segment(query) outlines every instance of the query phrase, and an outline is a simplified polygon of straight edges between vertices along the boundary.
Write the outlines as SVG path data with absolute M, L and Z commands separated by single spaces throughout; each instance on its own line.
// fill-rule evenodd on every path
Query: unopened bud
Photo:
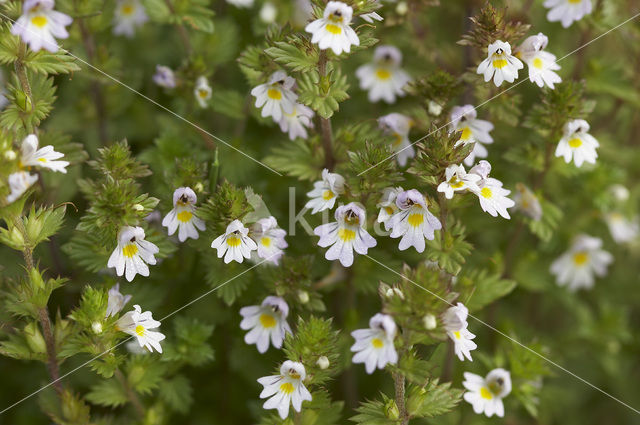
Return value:
M 21 109 L 26 112 L 31 112 L 32 110 L 32 102 L 30 98 L 22 91 L 16 91 L 15 94 L 15 99 L 17 106 Z
M 402 1 L 401 3 L 400 1 L 396 7 L 396 13 L 398 13 L 400 15 L 405 15 L 408 11 L 408 6 L 406 2 Z
M 277 14 L 277 9 L 273 4 L 269 2 L 265 2 L 262 7 L 259 13 L 259 16 L 262 22 L 269 24 L 274 22 L 276 18 Z
M 428 110 L 429 114 L 430 114 L 437 117 L 441 114 L 442 110 L 443 109 L 441 105 L 434 101 L 430 100 L 428 103 Z
M 95 322 L 93 322 L 91 326 L 92 330 L 95 334 L 99 334 L 102 333 L 103 330 L 102 323 L 97 321 Z
M 134 204 L 132 208 L 137 211 L 144 211 L 145 207 L 140 204 Z
M 197 192 L 203 192 L 204 188 L 203 184 L 200 182 L 199 182 L 194 185 L 194 190 Z
M 12 150 L 8 150 L 4 152 L 4 158 L 9 161 L 12 161 L 16 159 L 16 153 Z
M 325 356 L 320 356 L 322 357 L 319 357 L 316 363 L 319 368 L 323 370 L 327 369 L 330 365 L 330 363 L 329 359 Z
M 423 323 L 424 327 L 428 330 L 432 330 L 436 328 L 437 324 L 437 320 L 434 314 L 428 314 L 423 317 Z
M 395 296 L 399 297 L 400 299 L 404 300 L 404 295 L 400 289 L 396 287 L 392 287 L 394 288 L 389 288 L 387 289 L 385 294 L 387 298 L 391 298 Z
M 29 347 L 34 353 L 46 353 L 46 343 L 40 331 L 36 322 L 33 322 L 24 327 L 24 336 Z
M 385 405 L 385 413 L 388 419 L 396 420 L 399 419 L 400 415 L 398 407 L 395 401 L 396 400 L 390 399 Z
M 309 302 L 309 296 L 308 292 L 300 290 L 297 295 L 299 300 L 302 304 L 307 304 L 305 303 Z

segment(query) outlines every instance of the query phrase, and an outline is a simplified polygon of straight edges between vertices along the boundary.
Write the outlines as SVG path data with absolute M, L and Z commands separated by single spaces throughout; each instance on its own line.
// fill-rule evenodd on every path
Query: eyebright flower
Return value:
M 468 391 L 464 395 L 464 400 L 471 404 L 475 413 L 480 414 L 484 413 L 488 417 L 495 415 L 502 418 L 504 415 L 504 405 L 502 399 L 510 393 L 512 387 L 510 373 L 504 369 L 500 368 L 492 370 L 485 378 L 472 373 L 465 372 L 463 385 Z
M 156 352 L 162 353 L 162 348 L 159 342 L 165 339 L 165 335 L 157 331 L 152 331 L 149 329 L 154 329 L 159 327 L 161 323 L 153 319 L 150 310 L 143 313 L 139 305 L 134 305 L 134 310 L 126 313 L 117 321 L 116 325 L 118 329 L 130 335 L 135 336 L 140 347 L 144 347 L 152 352 L 155 348 Z
M 474 173 L 467 173 L 462 165 L 450 165 L 445 171 L 445 180 L 438 185 L 437 191 L 443 193 L 447 199 L 451 199 L 456 191 L 470 190 L 470 191 L 475 192 L 479 190 L 477 185 L 481 178 L 481 177 Z
M 354 259 L 353 250 L 362 255 L 367 254 L 369 248 L 375 247 L 377 243 L 375 239 L 364 229 L 366 222 L 365 211 L 354 202 L 341 206 L 336 209 L 335 216 L 336 222 L 324 224 L 319 226 L 314 229 L 314 234 L 320 237 L 318 244 L 321 248 L 331 246 L 325 254 L 325 258 L 330 261 L 338 259 L 344 267 L 348 267 L 352 265 Z
M 283 71 L 275 71 L 269 78 L 268 83 L 261 84 L 252 89 L 251 94 L 256 98 L 255 107 L 262 108 L 261 115 L 263 117 L 273 116 L 274 121 L 279 122 L 282 118 L 283 114 L 292 114 L 296 106 L 298 95 L 293 92 L 292 89 L 295 83 L 295 79 L 289 76 Z
M 260 306 L 255 305 L 241 308 L 240 314 L 244 317 L 240 324 L 241 329 L 246 330 L 250 330 L 244 337 L 245 342 L 250 345 L 256 344 L 257 348 L 260 353 L 264 353 L 269 349 L 269 340 L 275 348 L 280 349 L 284 340 L 286 333 L 292 333 L 291 329 L 286 320 L 289 310 L 287 303 L 282 298 L 274 296 L 269 296 L 265 298 Z
M 608 252 L 601 249 L 602 245 L 602 240 L 598 238 L 583 234 L 577 236 L 569 250 L 552 263 L 550 270 L 556 277 L 556 281 L 559 286 L 567 286 L 570 291 L 574 291 L 583 288 L 588 289 L 594 286 L 594 276 L 603 277 L 607 274 L 607 267 L 613 260 L 613 256 Z
M 389 187 L 384 189 L 383 194 L 380 200 L 376 205 L 380 210 L 377 219 L 377 223 L 383 223 L 387 231 L 390 227 L 390 220 L 391 216 L 399 210 L 395 202 L 396 198 L 398 194 L 405 190 L 401 187 Z
M 360 82 L 360 88 L 364 90 L 368 90 L 368 98 L 370 102 L 377 102 L 382 99 L 387 103 L 394 103 L 397 96 L 404 96 L 405 93 L 403 89 L 411 80 L 408 74 L 401 68 L 402 58 L 402 54 L 398 48 L 392 46 L 384 45 L 376 48 L 374 54 L 373 62 L 361 66 L 357 69 L 356 74 Z
M 227 226 L 225 233 L 219 236 L 212 242 L 211 247 L 217 250 L 218 259 L 224 257 L 224 262 L 227 264 L 234 260 L 242 264 L 244 258 L 249 259 L 252 251 L 257 249 L 257 245 L 252 239 L 247 236 L 248 230 L 240 221 L 236 219 Z
M 456 306 L 451 307 L 444 313 L 443 320 L 443 324 L 447 334 L 454 343 L 454 350 L 459 359 L 463 362 L 465 357 L 472 362 L 470 351 L 474 350 L 478 347 L 472 340 L 476 337 L 467 329 L 468 325 L 467 320 L 468 314 L 468 310 L 463 304 L 458 302 Z
M 415 157 L 415 150 L 409 139 L 409 134 L 413 121 L 407 116 L 397 113 L 390 113 L 390 114 L 383 116 L 378 119 L 378 123 L 381 129 L 387 134 L 393 137 L 392 147 L 396 153 L 397 162 L 402 168 L 406 165 L 408 160 Z
M 258 257 L 267 260 L 278 266 L 280 258 L 285 254 L 283 250 L 289 246 L 285 240 L 286 231 L 278 227 L 277 220 L 272 216 L 259 220 L 251 226 L 250 233 L 250 237 L 257 243 L 257 253 Z
M 65 27 L 71 24 L 73 19 L 67 15 L 53 10 L 54 4 L 54 0 L 25 0 L 23 4 L 22 13 L 20 17 L 14 24 L 11 29 L 12 34 L 21 37 L 22 41 L 28 45 L 34 51 L 38 51 L 43 48 L 51 52 L 57 52 L 58 48 L 56 38 L 61 39 L 66 39 L 69 35 Z
M 160 65 L 156 65 L 156 72 L 153 76 L 152 79 L 158 86 L 166 88 L 171 89 L 176 87 L 176 82 L 175 75 L 172 69 L 166 66 Z
M 198 103 L 201 108 L 206 108 L 210 99 L 212 94 L 212 90 L 210 86 L 206 77 L 200 76 L 196 81 L 194 92 L 195 97 Z
M 491 166 L 489 162 L 482 160 L 470 170 L 469 174 L 475 174 L 481 177 L 477 184 L 477 189 L 469 189 L 478 196 L 482 210 L 497 218 L 498 214 L 506 219 L 511 219 L 507 209 L 515 205 L 514 201 L 506 196 L 510 194 L 510 190 L 504 189 L 502 182 L 494 178 L 488 177 L 491 169 Z
M 517 211 L 518 210 L 535 221 L 539 221 L 542 217 L 543 211 L 537 196 L 528 188 L 523 183 L 516 183 L 516 191 L 514 196 L 514 200 Z
M 305 31 L 312 34 L 312 38 L 311 42 L 318 45 L 322 51 L 330 47 L 336 55 L 340 55 L 343 51 L 349 54 L 351 45 L 359 45 L 359 39 L 355 31 L 349 25 L 351 21 L 353 13 L 353 9 L 345 3 L 337 1 L 329 1 L 324 10 L 323 17 L 310 23 L 305 27 Z
M 277 16 L 277 9 L 272 2 L 265 2 L 259 11 L 259 15 L 260 19 L 263 23 L 270 24 L 274 22 Z
M 387 363 L 396 364 L 398 360 L 398 356 L 394 346 L 394 341 L 397 331 L 397 327 L 392 317 L 385 314 L 378 313 L 369 320 L 369 329 L 359 329 L 352 332 L 351 335 L 356 340 L 350 350 L 355 353 L 352 359 L 352 363 L 364 363 L 367 374 L 372 374 L 375 369 L 384 369 Z
M 568 28 L 573 22 L 581 19 L 592 12 L 592 5 L 591 0 L 545 0 L 544 7 L 550 9 L 547 14 L 547 19 L 551 22 L 556 22 L 560 21 L 564 28 Z
M 173 192 L 173 203 L 174 207 L 164 218 L 162 222 L 162 226 L 167 227 L 169 235 L 173 235 L 178 229 L 178 238 L 180 242 L 184 242 L 187 238 L 199 239 L 198 229 L 204 231 L 206 227 L 204 221 L 197 217 L 195 205 L 197 201 L 197 197 L 194 191 L 188 187 L 180 187 Z
M 564 128 L 564 134 L 559 142 L 555 152 L 556 157 L 564 157 L 565 162 L 568 163 L 573 159 L 574 163 L 577 167 L 581 167 L 584 162 L 595 164 L 597 156 L 596 148 L 600 147 L 598 141 L 592 136 L 588 132 L 590 128 L 589 124 L 585 120 L 579 119 L 575 119 L 567 122 Z
M 489 121 L 477 119 L 477 110 L 471 105 L 468 104 L 463 106 L 455 106 L 451 112 L 450 132 L 461 132 L 460 138 L 455 146 L 466 145 L 470 143 L 475 143 L 474 148 L 470 154 L 464 159 L 464 164 L 471 167 L 475 162 L 476 158 L 485 158 L 489 155 L 484 145 L 493 143 L 493 138 L 489 133 L 494 129 L 494 125 Z
M 398 238 L 402 237 L 399 244 L 399 250 L 403 251 L 413 245 L 419 254 L 425 250 L 425 238 L 429 240 L 433 240 L 435 236 L 434 231 L 443 228 L 440 222 L 427 208 L 427 200 L 419 191 L 412 189 L 398 194 L 396 198 L 396 206 L 400 209 L 390 219 L 389 228 L 393 229 L 390 235 L 391 238 Z
M 263 405 L 263 409 L 277 409 L 280 417 L 284 420 L 288 416 L 290 402 L 295 410 L 300 413 L 303 401 L 312 401 L 312 396 L 303 383 L 306 377 L 306 372 L 302 363 L 286 360 L 281 366 L 279 375 L 268 376 L 258 379 L 258 382 L 265 387 L 260 394 L 261 399 L 270 397 Z
M 114 316 L 122 310 L 127 303 L 131 300 L 132 296 L 130 295 L 124 295 L 120 293 L 119 288 L 119 283 L 112 286 L 108 292 L 108 300 L 106 312 L 106 317 Z
M 141 26 L 149 20 L 144 7 L 139 0 L 116 0 L 116 7 L 113 21 L 114 25 L 113 32 L 116 35 L 123 35 L 129 38 L 134 37 L 136 28 Z
M 637 238 L 640 232 L 640 227 L 638 217 L 634 217 L 633 219 L 629 219 L 619 212 L 611 212 L 604 215 L 604 219 L 615 242 L 619 244 L 623 243 L 627 243 Z
M 299 137 L 306 140 L 308 136 L 307 128 L 313 128 L 313 124 L 312 120 L 314 113 L 312 109 L 300 103 L 296 103 L 291 113 L 284 112 L 278 123 L 282 132 L 287 133 L 291 141 Z
M 344 193 L 344 186 L 345 180 L 341 175 L 334 173 L 330 173 L 327 169 L 323 169 L 322 176 L 322 180 L 314 183 L 314 189 L 306 194 L 308 197 L 313 198 L 306 203 L 305 208 L 309 208 L 312 209 L 312 214 L 322 211 L 326 209 L 332 209 L 338 196 Z
M 123 226 L 118 235 L 118 243 L 108 261 L 107 267 L 111 268 L 115 268 L 118 276 L 125 274 L 126 279 L 131 282 L 137 273 L 143 276 L 149 276 L 149 269 L 147 265 L 156 265 L 156 260 L 153 254 L 157 254 L 159 250 L 155 244 L 145 240 L 145 231 L 140 227 Z
M 8 183 L 11 191 L 6 200 L 8 204 L 12 203 L 23 195 L 38 179 L 38 175 L 33 175 L 25 171 L 19 171 L 9 175 L 8 179 Z
M 28 167 L 32 166 L 48 168 L 48 169 L 59 172 L 66 173 L 66 168 L 70 163 L 66 161 L 57 161 L 65 155 L 54 150 L 53 146 L 49 145 L 39 149 L 38 148 L 39 141 L 35 134 L 30 134 L 23 140 L 21 148 L 21 156 L 20 165 L 23 167 Z
M 489 82 L 493 78 L 494 82 L 497 87 L 501 86 L 504 80 L 512 84 L 518 77 L 518 71 L 524 67 L 521 61 L 511 54 L 511 47 L 509 43 L 498 40 L 488 46 L 488 57 L 480 63 L 477 69 L 477 74 L 483 74 L 485 82 Z
M 518 49 L 515 55 L 527 63 L 530 82 L 537 84 L 541 89 L 546 84 L 549 88 L 554 89 L 554 84 L 562 81 L 559 75 L 555 72 L 561 68 L 556 62 L 556 56 L 543 50 L 548 45 L 548 37 L 542 33 L 528 37 Z

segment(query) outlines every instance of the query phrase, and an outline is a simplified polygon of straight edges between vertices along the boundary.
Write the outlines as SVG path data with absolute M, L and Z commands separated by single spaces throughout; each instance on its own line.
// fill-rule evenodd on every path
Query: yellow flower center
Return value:
M 263 237 L 262 239 L 261 237 L 261 244 L 266 247 L 272 246 L 271 245 L 271 238 L 267 237 Z
M 127 16 L 132 15 L 135 9 L 133 5 L 129 4 L 126 4 L 122 6 L 121 11 L 122 14 Z
M 448 182 L 451 187 L 455 189 L 456 189 L 460 188 L 464 186 L 464 182 L 460 180 L 455 176 L 453 176 Z
M 533 66 L 538 69 L 542 69 L 543 67 L 543 61 L 539 58 L 535 58 L 533 61 Z
M 494 397 L 493 396 L 491 392 L 488 388 L 484 387 L 481 387 L 480 392 L 480 396 L 485 399 L 490 400 Z
M 485 187 L 481 189 L 480 193 L 483 197 L 488 199 L 492 197 L 492 192 L 490 188 L 486 187 Z
M 340 228 L 338 231 L 338 236 L 343 242 L 347 242 L 351 241 L 355 239 L 355 232 L 352 230 L 345 228 Z
M 423 214 L 417 213 L 413 213 L 408 216 L 408 221 L 409 225 L 413 227 L 417 227 L 423 223 L 424 219 L 424 218 Z
M 460 339 L 461 337 L 461 335 L 459 331 L 457 331 L 453 332 L 453 333 L 456 338 L 456 339 Z
M 272 99 L 276 100 L 280 100 L 282 98 L 282 94 L 279 90 L 271 88 L 267 90 L 267 96 Z
M 499 69 L 506 67 L 508 63 L 506 59 L 494 59 L 493 62 L 493 67 Z
M 371 341 L 371 343 L 373 347 L 378 349 L 383 347 L 384 345 L 383 341 L 381 339 L 377 338 L 373 338 Z
M 326 27 L 325 27 L 328 32 L 335 35 L 338 35 L 342 33 L 342 31 L 341 27 L 338 26 L 333 24 L 327 24 Z
M 193 215 L 190 211 L 188 211 L 184 210 L 186 211 L 181 211 L 181 212 L 177 214 L 177 219 L 181 222 L 185 223 L 190 221 Z
M 393 207 L 389 206 L 385 207 L 384 208 L 386 213 L 390 215 L 391 215 L 395 212 L 394 211 Z
M 342 16 L 338 16 L 331 14 L 328 19 L 332 22 L 337 23 L 341 23 L 343 22 L 343 18 Z
M 48 21 L 46 16 L 42 15 L 38 15 L 31 18 L 31 23 L 35 26 L 39 28 L 42 28 L 46 26 Z
M 460 138 L 462 140 L 467 140 L 471 138 L 472 134 L 472 132 L 470 128 L 468 127 L 466 127 L 462 129 L 462 134 Z
M 571 4 L 578 4 L 582 2 L 582 0 L 569 0 L 567 1 Z
M 141 337 L 145 335 L 145 328 L 141 325 L 137 325 L 135 329 L 135 333 L 139 336 Z
M 392 146 L 398 146 L 402 143 L 403 139 L 402 135 L 398 134 L 399 133 L 394 133 L 393 135 L 394 139 L 392 144 L 394 145 Z
M 261 325 L 265 328 L 273 328 L 276 324 L 276 320 L 272 315 L 266 314 L 262 314 L 259 318 Z
M 228 246 L 232 247 L 236 247 L 240 245 L 241 244 L 241 240 L 239 237 L 233 236 L 231 236 L 227 238 L 226 242 Z
M 588 260 L 588 254 L 585 252 L 579 252 L 574 254 L 573 259 L 574 263 L 578 266 L 584 265 Z
M 280 385 L 280 391 L 288 395 L 292 393 L 294 391 L 294 387 L 292 383 L 288 382 L 286 382 Z
M 391 72 L 385 69 L 378 69 L 376 72 L 376 77 L 381 80 L 387 80 L 391 78 Z
M 128 244 L 124 246 L 123 251 L 123 255 L 126 257 L 131 258 L 138 253 L 138 248 L 136 244 Z
M 581 146 L 582 144 L 582 142 L 580 138 L 573 138 L 568 142 L 569 146 L 573 148 L 577 148 Z
M 207 97 L 209 92 L 207 90 L 203 89 L 199 89 L 198 91 L 198 95 L 202 98 L 206 98 Z
M 329 190 L 325 190 L 322 195 L 322 198 L 325 200 L 329 200 L 333 198 L 335 196 L 333 192 Z

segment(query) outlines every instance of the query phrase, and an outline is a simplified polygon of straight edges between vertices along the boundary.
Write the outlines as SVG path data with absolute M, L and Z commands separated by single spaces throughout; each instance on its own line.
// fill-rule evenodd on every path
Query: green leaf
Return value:
M 383 401 L 376 400 L 363 402 L 356 410 L 358 414 L 348 419 L 358 424 L 371 425 L 393 425 L 397 424 L 397 408 L 394 401 L 382 393 Z
M 439 384 L 437 378 L 428 383 L 425 387 L 410 385 L 408 392 L 407 409 L 411 416 L 430 418 L 444 414 L 450 411 L 460 403 L 464 391 L 460 389 L 453 389 L 450 382 Z
M 304 73 L 298 81 L 299 96 L 298 101 L 310 107 L 314 110 L 322 117 L 326 119 L 330 118 L 339 108 L 339 103 L 349 98 L 347 91 L 349 87 L 346 75 L 342 75 L 340 69 L 334 69 L 331 63 L 327 63 L 327 75 L 322 77 L 314 70 Z
M 312 180 L 318 177 L 318 170 L 322 168 L 324 161 L 324 155 L 319 155 L 319 138 L 313 137 L 308 141 L 298 139 L 291 141 L 286 141 L 279 146 L 272 149 L 271 154 L 264 158 L 264 162 L 271 167 L 285 174 L 305 180 Z
M 182 375 L 178 375 L 170 379 L 165 380 L 159 390 L 159 395 L 162 400 L 169 405 L 169 407 L 175 411 L 183 414 L 188 412 L 190 407 L 193 402 L 193 390 L 187 378 Z
M 468 273 L 460 276 L 457 284 L 459 288 L 465 288 L 460 290 L 460 300 L 466 305 L 469 310 L 474 312 L 483 308 L 496 300 L 505 296 L 511 292 L 516 287 L 516 281 L 512 280 L 502 279 L 499 273 L 493 274 L 485 270 L 473 270 Z
M 439 266 L 448 272 L 454 275 L 458 274 L 471 251 L 472 245 L 465 241 L 464 236 L 465 228 L 459 223 L 457 223 L 445 232 L 439 231 L 435 232 L 435 239 L 427 242 L 427 257 L 431 260 L 437 262 Z
M 103 406 L 112 407 L 117 407 L 126 404 L 128 400 L 126 392 L 119 381 L 113 378 L 101 380 L 101 381 L 90 388 L 90 390 L 85 397 L 91 403 Z
M 308 41 L 308 38 L 291 37 L 288 41 L 276 41 L 273 47 L 266 48 L 265 53 L 279 63 L 286 66 L 293 72 L 308 72 L 316 69 L 318 61 L 318 50 L 312 47 Z
M 167 369 L 167 364 L 160 362 L 158 358 L 154 356 L 147 355 L 145 356 L 135 356 L 131 358 L 126 367 L 128 384 L 137 392 L 143 394 L 148 394 L 158 388 L 163 379 Z
M 241 94 L 234 90 L 215 89 L 212 95 L 212 98 L 210 103 L 215 111 L 235 119 L 242 119 L 246 114 L 244 111 L 245 105 L 245 99 Z

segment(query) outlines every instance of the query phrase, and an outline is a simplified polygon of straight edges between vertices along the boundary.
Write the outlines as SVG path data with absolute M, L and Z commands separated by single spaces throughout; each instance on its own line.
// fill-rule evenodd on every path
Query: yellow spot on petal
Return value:
M 279 100 L 282 98 L 282 94 L 279 90 L 275 89 L 268 89 L 267 94 L 268 97 L 275 100 Z
M 573 148 L 577 148 L 581 146 L 582 144 L 582 140 L 579 138 L 576 138 L 572 139 L 568 142 L 569 146 Z
M 340 228 L 338 231 L 338 236 L 343 242 L 347 242 L 351 241 L 355 239 L 355 232 L 352 230 L 344 228 Z
M 135 333 L 139 336 L 141 337 L 145 335 L 145 328 L 141 325 L 137 325 L 135 329 Z
M 536 57 L 533 61 L 533 66 L 538 69 L 542 69 L 543 67 L 543 61 L 539 58 Z
M 394 211 L 393 207 L 389 206 L 385 207 L 384 208 L 385 212 L 390 215 L 391 215 L 395 212 Z
M 492 192 L 490 188 L 486 187 L 485 187 L 481 189 L 480 193 L 483 197 L 488 199 L 492 197 Z
M 393 135 L 394 139 L 392 143 L 394 147 L 395 146 L 399 146 L 402 143 L 403 139 L 402 135 L 398 134 L 399 133 L 394 133 Z
M 391 79 L 391 72 L 385 69 L 378 69 L 376 72 L 376 77 L 381 80 L 388 80 L 390 77 Z
M 47 161 L 47 159 L 45 158 L 38 158 L 38 161 L 44 163 L 48 162 Z
M 135 9 L 132 4 L 126 4 L 122 6 L 121 11 L 122 14 L 125 15 L 129 16 L 129 15 L 133 14 L 133 13 Z
M 271 238 L 267 237 L 263 237 L 262 239 L 261 237 L 261 244 L 266 247 L 272 246 L 271 245 Z
M 578 4 L 582 2 L 582 0 L 568 0 L 569 3 L 574 4 Z
M 39 16 L 36 16 L 31 19 L 31 23 L 35 26 L 39 28 L 42 28 L 46 26 L 48 22 L 47 17 L 42 15 L 37 15 Z
M 468 140 L 471 138 L 472 134 L 472 132 L 470 128 L 468 127 L 466 127 L 462 129 L 462 136 L 461 134 L 460 140 Z
M 409 225 L 413 227 L 417 227 L 423 223 L 424 219 L 424 218 L 423 214 L 417 213 L 413 213 L 408 216 L 408 221 Z
M 333 24 L 327 24 L 326 27 L 325 27 L 328 32 L 335 35 L 338 35 L 342 33 L 342 31 L 341 27 L 338 26 Z
M 573 260 L 576 265 L 580 266 L 585 264 L 588 260 L 588 254 L 585 252 L 578 252 L 573 255 Z
M 329 20 L 335 23 L 341 23 L 343 22 L 343 18 L 342 16 L 330 15 L 329 18 Z
M 493 67 L 499 69 L 506 67 L 508 63 L 506 59 L 496 59 L 494 60 L 493 61 Z
M 456 338 L 456 339 L 460 339 L 461 337 L 461 335 L 459 331 L 457 331 L 453 332 L 453 333 Z
M 384 345 L 383 341 L 381 339 L 377 338 L 373 338 L 371 341 L 371 343 L 373 347 L 378 349 L 383 347 Z
M 493 396 L 489 389 L 485 387 L 481 387 L 480 392 L 480 396 L 485 399 L 490 400 L 494 397 Z
M 464 182 L 461 180 L 460 180 L 455 176 L 454 176 L 448 181 L 449 185 L 453 188 L 456 189 L 460 188 L 464 186 Z
M 329 200 L 333 198 L 335 195 L 332 191 L 328 190 L 325 190 L 322 194 L 322 198 L 325 200 Z
M 281 392 L 287 394 L 287 395 L 291 394 L 294 390 L 294 388 L 293 384 L 289 382 L 284 382 L 286 383 L 281 384 L 280 389 Z
M 231 236 L 226 239 L 226 241 L 227 245 L 231 247 L 236 247 L 240 245 L 241 244 L 241 240 L 239 237 L 233 236 Z
M 138 249 L 137 245 L 133 244 L 128 244 L 124 246 L 123 251 L 123 255 L 126 257 L 130 258 L 137 254 L 138 253 Z
M 193 215 L 190 211 L 188 211 L 184 210 L 186 211 L 181 211 L 181 212 L 177 214 L 177 219 L 181 222 L 185 223 L 190 221 Z
M 261 325 L 265 328 L 273 328 L 276 324 L 276 320 L 272 315 L 266 314 L 262 314 L 259 318 Z

